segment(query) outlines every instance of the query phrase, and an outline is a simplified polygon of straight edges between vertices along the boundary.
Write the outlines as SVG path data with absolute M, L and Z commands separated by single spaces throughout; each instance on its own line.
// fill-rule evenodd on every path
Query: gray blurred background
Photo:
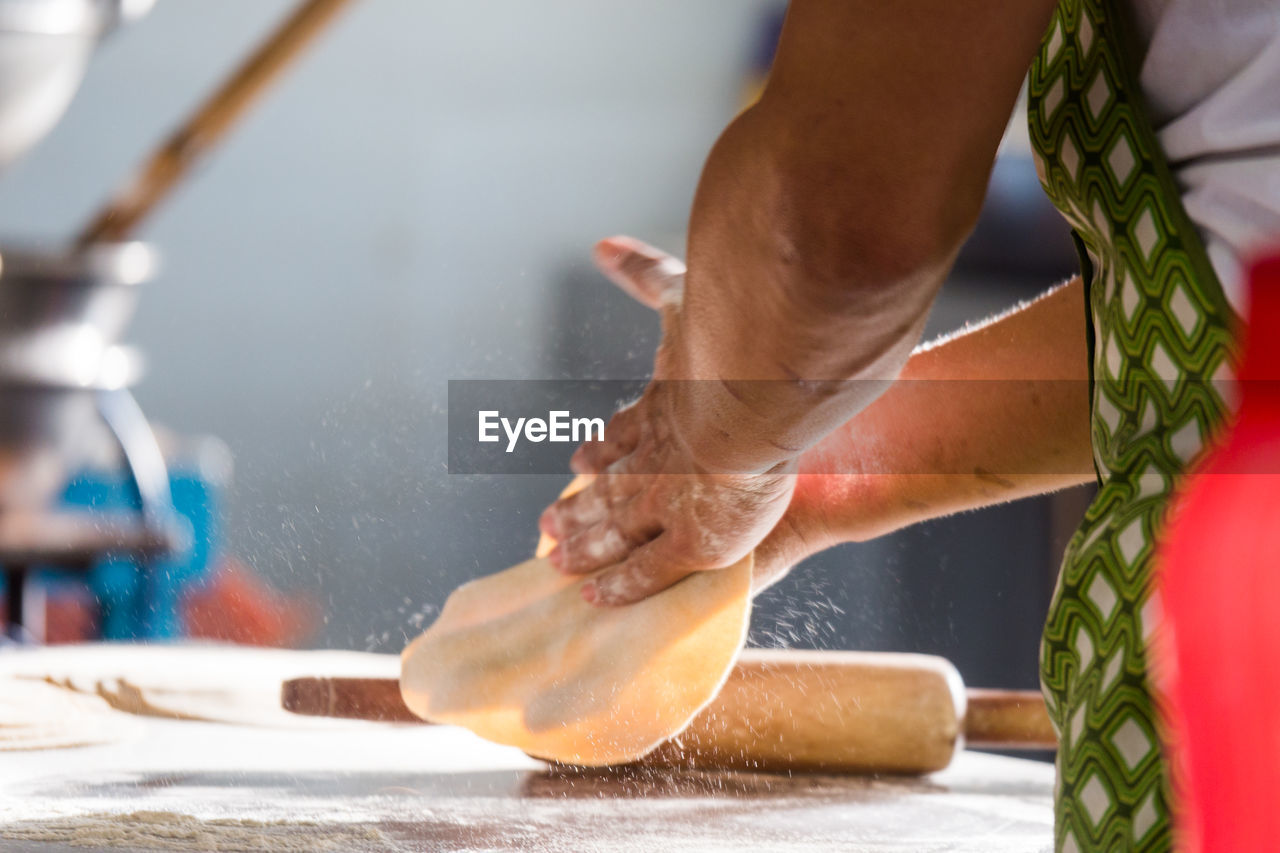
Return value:
M 397 652 L 461 581 L 524 559 L 533 547 L 535 519 L 565 478 L 450 476 L 445 468 L 445 382 L 461 378 L 627 378 L 646 375 L 655 337 L 654 319 L 629 304 L 589 268 L 588 249 L 599 237 L 626 232 L 677 251 L 702 158 L 740 106 L 772 0 L 601 2 L 594 0 L 362 0 L 286 78 L 144 231 L 163 253 L 164 271 L 146 290 L 131 338 L 149 354 L 150 372 L 137 395 L 151 418 L 184 433 L 218 435 L 230 445 L 237 465 L 227 507 L 227 547 L 280 588 L 315 592 L 326 614 L 314 644 Z M 970 685 L 1034 685 L 1038 637 L 1060 551 L 1082 510 L 1080 494 L 942 521 L 871 544 L 836 549 L 804 565 L 760 600 L 752 637 L 761 644 L 930 651 L 950 656 Z M 290 6 L 285 0 L 161 0 L 151 16 L 105 43 L 68 115 L 47 140 L 0 179 L 0 231 L 9 237 L 63 239 Z M 996 172 L 991 210 L 931 321 L 932 334 L 1044 290 L 1073 271 L 1069 244 L 1040 195 L 1029 159 L 1015 137 Z

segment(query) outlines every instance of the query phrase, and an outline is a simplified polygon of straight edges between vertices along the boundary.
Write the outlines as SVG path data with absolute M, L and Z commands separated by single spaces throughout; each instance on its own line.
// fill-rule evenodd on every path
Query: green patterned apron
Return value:
M 1165 850 L 1171 846 L 1168 785 L 1159 745 L 1156 712 L 1147 684 L 1146 650 L 1159 616 L 1151 594 L 1152 549 L 1172 487 L 1228 410 L 1213 381 L 1229 378 L 1235 319 L 1181 199 L 1142 103 L 1136 70 L 1141 59 L 1119 0 L 1062 0 L 1031 69 L 1029 127 L 1045 189 L 1075 230 L 1087 292 L 1091 364 L 1092 440 L 1100 490 L 1068 548 L 1046 624 L 1041 653 L 1042 684 L 1059 737 L 1055 844 L 1060 851 Z

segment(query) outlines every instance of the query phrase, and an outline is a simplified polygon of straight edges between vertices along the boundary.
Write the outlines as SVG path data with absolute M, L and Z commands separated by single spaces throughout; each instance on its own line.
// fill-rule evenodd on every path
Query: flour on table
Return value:
M 187 815 L 162 811 L 139 811 L 125 814 L 99 813 L 73 817 L 21 822 L 0 827 L 0 838 L 13 841 L 41 842 L 100 849 L 211 851 L 218 853 L 256 853 L 260 851 L 341 851 L 386 850 L 389 842 L 377 828 L 360 825 L 349 826 L 228 819 L 203 820 Z
M 332 720 L 303 717 L 284 711 L 279 700 L 282 680 L 324 672 L 353 677 L 394 677 L 399 671 L 395 656 L 329 651 L 300 651 L 237 647 L 217 644 L 147 645 L 104 643 L 40 648 L 0 654 L 0 679 L 12 677 L 43 681 L 90 698 L 130 715 L 291 729 L 332 727 Z
M 73 747 L 115 742 L 136 736 L 140 730 L 136 720 L 115 710 L 100 697 L 75 692 L 41 681 L 18 678 L 0 679 L 0 752 L 9 751 Z

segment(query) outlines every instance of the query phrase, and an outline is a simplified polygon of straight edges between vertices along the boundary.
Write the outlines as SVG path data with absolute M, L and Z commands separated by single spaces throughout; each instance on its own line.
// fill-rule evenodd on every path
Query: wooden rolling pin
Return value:
M 681 734 L 641 760 L 644 766 L 746 769 L 769 771 L 927 773 L 945 768 L 962 746 L 998 749 L 1055 749 L 1057 742 L 1040 693 L 1027 691 L 965 690 L 958 672 L 944 658 L 922 655 L 852 652 L 745 650 L 720 693 Z M 283 683 L 282 706 L 300 714 L 404 722 L 419 721 L 404 704 L 396 680 L 307 678 Z

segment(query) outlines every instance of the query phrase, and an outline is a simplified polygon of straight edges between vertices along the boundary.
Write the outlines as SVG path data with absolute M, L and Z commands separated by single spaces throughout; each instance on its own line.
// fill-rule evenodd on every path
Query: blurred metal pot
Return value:
M 89 391 L 32 387 L 0 388 L 0 514 L 12 509 L 48 510 L 65 485 L 69 474 L 80 462 L 76 445 L 90 436 L 95 444 L 102 440 L 95 394 Z
M 93 49 L 101 38 L 121 23 L 145 15 L 155 0 L 0 0 L 0 168 L 7 166 L 40 140 L 61 117 L 79 86 Z
M 141 242 L 89 247 L 84 251 L 0 248 L 0 508 L 46 509 L 72 472 L 86 463 L 101 461 L 107 454 L 118 454 L 118 447 L 99 412 L 99 394 L 132 386 L 141 376 L 143 365 L 140 353 L 117 344 L 136 308 L 139 286 L 154 274 L 157 264 L 154 251 Z
M 37 510 L 48 509 L 73 472 L 87 465 L 101 465 L 118 456 L 118 444 L 100 412 L 100 394 L 134 383 L 141 375 L 142 363 L 138 353 L 126 348 L 111 348 L 105 360 L 109 367 L 102 377 L 80 385 L 64 386 L 0 379 L 0 511 L 19 508 Z
M 154 275 L 158 265 L 155 251 L 145 244 L 132 242 L 92 246 L 80 251 L 0 247 L 0 384 L 15 382 L 70 387 L 91 387 L 112 379 L 107 375 L 114 367 L 123 369 L 118 351 L 114 349 L 136 309 L 139 286 Z

